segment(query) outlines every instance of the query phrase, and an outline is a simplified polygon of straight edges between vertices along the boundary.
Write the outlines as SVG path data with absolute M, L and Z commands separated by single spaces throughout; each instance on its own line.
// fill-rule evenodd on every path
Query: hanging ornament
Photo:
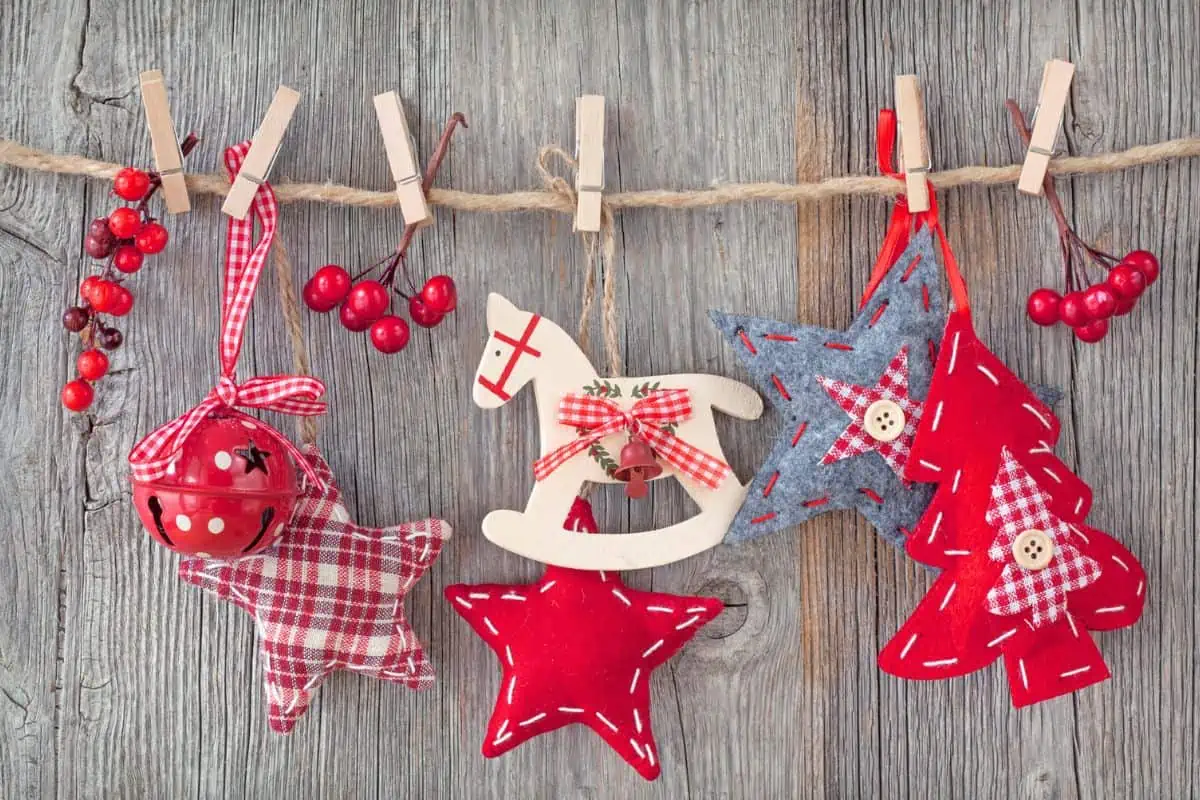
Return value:
M 1050 408 L 979 341 L 972 326 L 966 287 L 938 219 L 936 199 L 931 199 L 931 208 L 922 218 L 938 237 L 953 303 L 921 417 L 903 472 L 904 480 L 937 484 L 932 501 L 905 544 L 910 556 L 942 571 L 920 604 L 879 655 L 881 669 L 904 678 L 937 679 L 971 673 L 1004 656 L 1014 705 L 1026 705 L 1083 688 L 1110 676 L 1089 631 L 1132 625 L 1144 605 L 1145 576 L 1137 559 L 1108 535 L 1083 523 L 1091 503 L 1091 490 L 1053 454 L 1060 426 Z M 880 118 L 881 131 L 895 125 L 886 111 Z
M 403 613 L 403 599 L 437 557 L 452 529 L 437 518 L 380 529 L 362 527 L 351 521 L 329 467 L 315 446 L 309 445 L 303 455 L 305 466 L 313 475 L 299 499 L 290 523 L 275 548 L 231 560 L 186 558 L 179 566 L 180 578 L 238 606 L 254 617 L 259 641 L 271 730 L 288 733 L 307 709 L 317 689 L 330 673 L 342 669 L 419 689 L 432 685 L 434 672 Z
M 659 752 L 651 731 L 650 684 L 652 672 L 671 658 L 708 622 L 724 608 L 718 599 L 645 592 L 627 587 L 616 574 L 549 567 L 539 582 L 527 585 L 451 585 L 444 596 L 496 654 L 502 671 L 495 708 L 486 730 L 482 752 L 487 758 L 498 756 L 534 737 L 574 723 L 587 725 L 647 780 L 654 780 L 661 771 Z M 588 503 L 576 497 L 565 528 L 577 536 L 594 534 L 597 528 Z
M 325 388 L 316 378 L 297 376 L 256 377 L 239 384 L 235 373 L 249 310 L 276 229 L 277 205 L 271 185 L 263 182 L 254 197 L 253 214 L 263 228 L 260 240 L 253 242 L 253 220 L 229 218 L 222 300 L 220 355 L 222 373 L 215 388 L 196 407 L 152 431 L 135 445 L 129 456 L 134 488 L 134 501 L 145 528 L 156 541 L 180 553 L 228 556 L 257 552 L 273 544 L 289 519 L 300 488 L 292 460 L 314 481 L 317 476 L 295 445 L 274 429 L 238 409 L 253 408 L 306 416 L 324 413 L 326 405 L 318 400 Z M 245 142 L 225 150 L 225 165 L 231 178 L 237 175 L 250 143 Z

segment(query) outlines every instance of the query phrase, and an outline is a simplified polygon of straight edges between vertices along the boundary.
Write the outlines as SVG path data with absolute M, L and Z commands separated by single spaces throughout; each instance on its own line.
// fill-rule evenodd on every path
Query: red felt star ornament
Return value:
M 629 588 L 615 574 L 551 567 L 537 583 L 529 585 L 455 585 L 447 587 L 444 596 L 498 656 L 502 669 L 500 689 L 481 752 L 487 757 L 496 757 L 530 739 L 572 723 L 588 725 L 647 780 L 654 780 L 662 771 L 650 724 L 650 678 L 652 671 L 667 661 L 724 608 L 721 600 L 642 591 Z
M 909 396 L 908 348 L 904 347 L 896 354 L 874 386 L 865 387 L 821 376 L 816 379 L 830 396 L 850 416 L 850 422 L 820 462 L 826 464 L 876 451 L 898 476 L 902 475 L 920 419 L 922 404 Z
M 247 610 L 256 622 L 271 729 L 279 733 L 289 732 L 307 709 L 316 690 L 332 671 L 345 669 L 418 689 L 431 685 L 435 674 L 403 613 L 403 598 L 436 558 L 452 530 L 445 521 L 431 519 L 380 529 L 363 527 L 351 522 L 329 467 L 315 447 L 309 445 L 303 453 L 325 486 L 324 490 L 309 480 L 277 545 L 256 555 L 235 559 L 191 558 L 180 563 L 179 577 Z

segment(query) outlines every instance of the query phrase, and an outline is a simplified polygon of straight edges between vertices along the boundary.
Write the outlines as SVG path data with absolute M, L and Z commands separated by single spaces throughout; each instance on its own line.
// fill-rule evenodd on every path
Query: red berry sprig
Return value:
M 410 327 L 403 318 L 390 312 L 394 295 L 404 299 L 413 323 L 425 328 L 435 327 L 457 307 L 457 292 L 454 280 L 445 274 L 429 278 L 419 290 L 408 274 L 406 254 L 420 224 L 407 225 L 395 253 L 373 264 L 352 278 L 347 270 L 337 264 L 327 264 L 316 271 L 302 289 L 304 303 L 314 312 L 325 313 L 337 308 L 340 322 L 346 329 L 356 332 L 368 331 L 372 345 L 382 353 L 391 354 L 403 351 L 410 339 Z M 455 112 L 448 122 L 427 167 L 422 186 L 426 195 L 447 152 L 452 135 L 457 125 L 468 126 L 463 115 Z M 378 280 L 366 277 L 378 269 L 382 270 Z M 402 275 L 408 292 L 396 284 Z
M 113 179 L 113 194 L 133 205 L 116 207 L 107 217 L 97 218 L 90 223 L 82 245 L 88 256 L 104 263 L 99 273 L 87 276 L 79 288 L 80 303 L 67 308 L 62 319 L 64 328 L 79 335 L 85 348 L 76 361 L 78 376 L 63 387 L 60 400 L 67 409 L 77 412 L 85 411 L 94 400 L 93 383 L 103 377 L 109 369 L 109 357 L 103 352 L 118 349 L 123 343 L 123 333 L 102 315 L 114 318 L 126 316 L 134 306 L 134 294 L 123 284 L 128 277 L 143 268 L 145 256 L 161 253 L 169 241 L 168 231 L 149 213 L 148 202 L 162 184 L 157 172 L 125 167 Z M 184 157 L 198 144 L 199 138 L 190 133 L 180 145 Z
M 1062 294 L 1050 288 L 1038 288 L 1029 296 L 1026 307 L 1027 315 L 1035 324 L 1049 327 L 1061 322 L 1072 328 L 1076 338 L 1085 343 L 1097 343 L 1107 335 L 1112 317 L 1129 315 L 1142 293 L 1158 278 L 1160 270 L 1158 259 L 1147 250 L 1133 250 L 1120 259 L 1085 243 L 1069 224 L 1054 186 L 1053 177 L 1047 172 L 1043 182 L 1043 191 L 1057 223 L 1064 266 L 1065 290 Z M 1011 99 L 1006 103 L 1015 126 L 1028 147 L 1031 135 L 1018 105 Z M 1093 283 L 1087 271 L 1089 267 L 1101 270 L 1105 277 Z

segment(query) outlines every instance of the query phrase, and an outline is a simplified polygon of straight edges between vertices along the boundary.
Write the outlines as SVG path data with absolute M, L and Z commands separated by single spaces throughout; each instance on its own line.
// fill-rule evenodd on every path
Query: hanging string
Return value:
M 293 363 L 293 374 L 300 376 L 311 376 L 310 359 L 301 324 L 301 311 L 297 298 L 294 281 L 294 270 L 280 236 L 273 242 L 273 262 L 279 286 L 279 299 L 292 349 Z M 297 425 L 300 441 L 304 444 L 315 445 L 317 434 L 315 418 L 304 416 L 297 418 Z

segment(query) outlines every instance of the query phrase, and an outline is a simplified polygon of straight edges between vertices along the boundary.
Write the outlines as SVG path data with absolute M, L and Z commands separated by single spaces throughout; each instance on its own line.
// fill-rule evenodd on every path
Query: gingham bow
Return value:
M 565 396 L 559 405 L 558 420 L 561 424 L 582 430 L 579 437 L 538 459 L 533 466 L 536 480 L 542 480 L 565 462 L 604 438 L 620 431 L 627 430 L 646 441 L 658 456 L 683 473 L 711 489 L 716 489 L 731 470 L 726 463 L 693 446 L 661 427 L 666 424 L 683 422 L 690 418 L 693 412 L 689 391 L 683 388 L 657 391 L 636 402 L 627 413 L 614 402 L 604 398 L 572 394 Z
M 311 416 L 325 413 L 326 405 L 317 399 L 325 392 L 325 385 L 317 378 L 282 375 L 252 378 L 241 384 L 236 381 L 236 368 L 250 306 L 275 233 L 277 218 L 277 203 L 271 186 L 264 182 L 259 187 L 252 205 L 253 215 L 261 224 L 262 234 L 256 244 L 253 240 L 253 219 L 248 215 L 245 220 L 229 219 L 226 249 L 226 263 L 222 296 L 222 324 L 220 344 L 221 376 L 213 390 L 196 406 L 181 416 L 158 427 L 136 444 L 128 456 L 134 480 L 153 481 L 164 476 L 170 463 L 196 427 L 214 411 L 233 416 L 248 416 L 234 407 L 265 409 L 293 415 Z M 237 175 L 250 145 L 248 140 L 225 150 L 225 164 L 231 179 Z M 294 459 L 314 481 L 321 482 L 300 450 L 281 434 L 280 438 Z

